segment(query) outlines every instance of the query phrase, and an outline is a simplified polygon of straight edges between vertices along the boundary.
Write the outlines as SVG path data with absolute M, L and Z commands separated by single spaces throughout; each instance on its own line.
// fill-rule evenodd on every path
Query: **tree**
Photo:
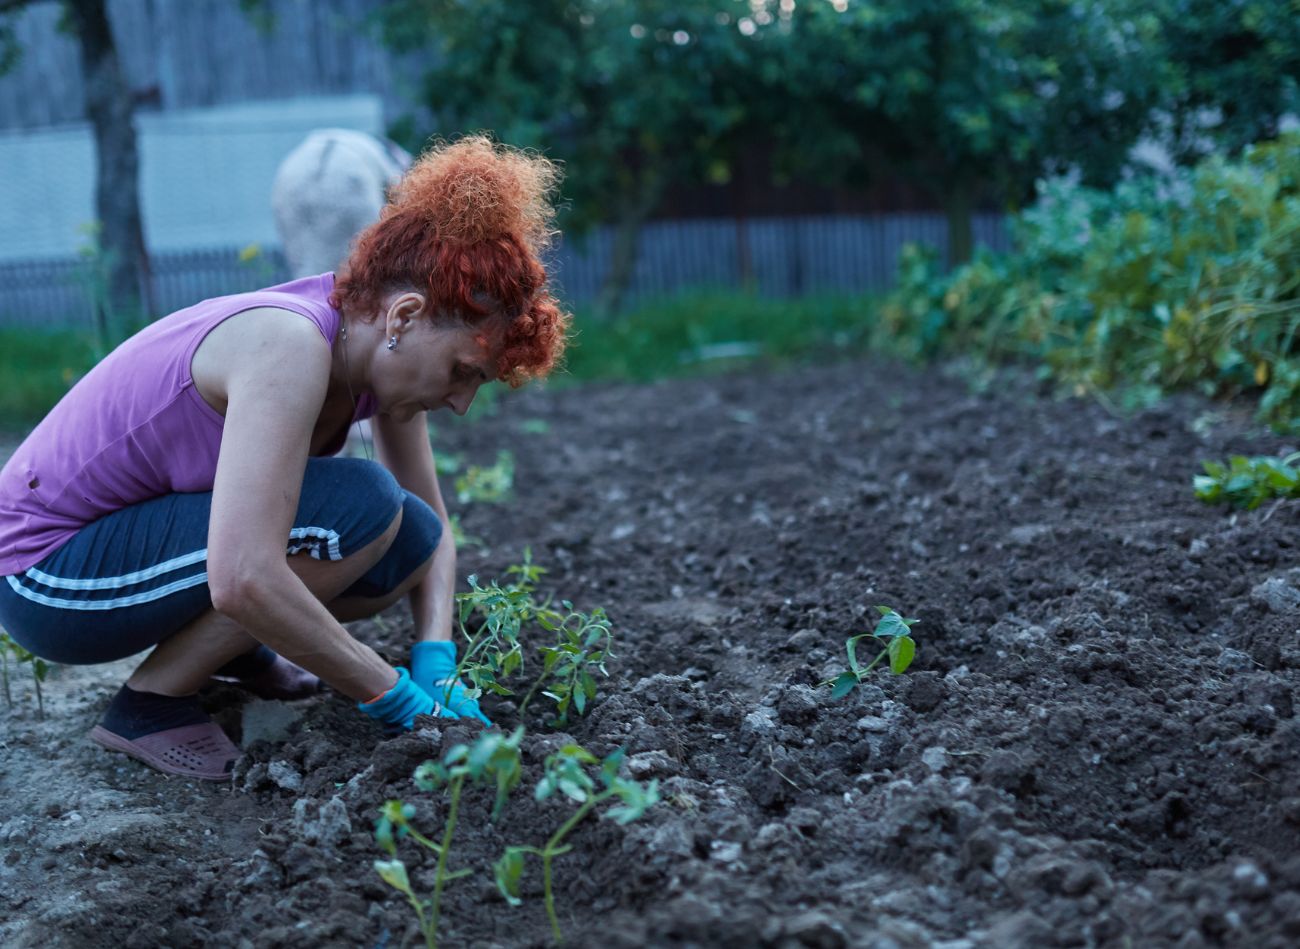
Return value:
M 631 276 L 640 229 L 669 185 L 677 181 L 726 180 L 755 118 L 749 98 L 750 39 L 735 29 L 735 18 L 749 8 L 743 0 L 537 0 L 485 0 L 474 5 L 472 16 L 457 0 L 396 0 L 379 11 L 382 37 L 394 50 L 434 50 L 435 61 L 425 77 L 423 98 L 446 131 L 487 129 L 514 145 L 537 148 L 566 164 L 565 226 L 578 233 L 598 222 L 613 220 L 616 228 L 611 263 L 597 307 L 606 312 L 616 309 Z
M 783 138 L 805 152 L 800 162 L 820 166 L 825 174 L 849 178 L 879 158 L 907 177 L 931 188 L 947 212 L 950 263 L 966 261 L 973 250 L 972 215 L 981 190 L 1005 205 L 1017 205 L 1044 172 L 1076 168 L 1093 184 L 1113 180 L 1159 99 L 1163 64 L 1146 53 L 1160 25 L 1154 16 L 1143 15 L 1119 2 L 1055 0 L 874 0 L 870 3 L 834 0 L 794 6 L 786 23 L 774 16 L 759 24 L 780 51 L 780 76 L 799 91 L 800 101 L 786 103 L 792 121 Z
M 1210 144 L 1234 153 L 1249 143 L 1277 137 L 1282 116 L 1300 114 L 1300 1 L 1287 0 L 1163 0 L 1157 5 L 1163 25 L 1160 51 L 1172 67 L 1168 100 L 1163 107 L 1172 119 L 1175 152 L 1184 159 L 1198 159 Z
M 96 164 L 95 203 L 98 226 L 96 237 L 105 268 L 104 300 L 97 301 L 97 319 L 102 341 L 107 341 L 111 321 L 152 315 L 150 272 L 140 209 L 137 137 L 133 123 L 134 99 L 121 68 L 104 0 L 63 0 L 62 26 L 76 36 L 81 54 L 87 111 L 95 142 Z M 0 25 L 0 72 L 12 67 L 19 55 L 9 21 Z M 34 0 L 0 0 L 0 16 L 10 16 Z

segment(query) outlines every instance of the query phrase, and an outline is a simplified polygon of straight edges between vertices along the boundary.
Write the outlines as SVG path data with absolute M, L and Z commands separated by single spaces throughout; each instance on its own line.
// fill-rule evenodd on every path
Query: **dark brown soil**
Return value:
M 1251 430 L 1244 415 L 1192 399 L 1170 401 L 1122 420 L 1089 401 L 1059 401 L 1012 373 L 975 392 L 962 378 L 860 362 L 780 373 L 517 394 L 471 425 L 439 423 L 439 446 L 486 465 L 508 446 L 518 462 L 513 502 L 462 508 L 463 528 L 491 546 L 463 550 L 459 572 L 495 577 L 528 548 L 549 571 L 541 587 L 614 617 L 619 646 L 598 702 L 567 734 L 600 755 L 624 745 L 638 776 L 659 778 L 665 802 L 628 827 L 590 819 L 556 867 L 561 917 L 572 945 L 790 947 L 1294 946 L 1300 943 L 1300 724 L 1293 712 L 1300 672 L 1300 573 L 1294 560 L 1300 506 L 1290 502 L 1243 514 L 1198 505 L 1189 486 L 1201 458 L 1292 447 Z M 391 739 L 333 695 L 290 708 L 214 691 L 210 704 L 247 747 L 232 788 L 172 781 L 94 747 L 84 738 L 122 670 L 64 670 L 47 684 L 52 715 L 39 724 L 21 694 L 4 730 L 0 943 L 18 946 L 396 946 L 420 943 L 409 906 L 373 872 L 375 810 L 390 796 L 413 802 L 426 833 L 440 829 L 446 801 L 412 786 L 414 768 L 475 730 L 439 722 Z M 449 889 L 442 932 L 446 946 L 535 946 L 549 941 L 536 866 L 530 866 L 522 908 L 497 897 L 489 867 L 506 843 L 541 843 L 569 808 L 531 798 L 542 758 L 564 738 L 543 726 L 540 706 L 525 740 L 526 779 L 494 826 L 488 790 L 467 791 L 452 864 L 476 871 Z M 843 640 L 870 627 L 881 602 L 917 618 L 918 659 L 904 677 L 879 676 L 840 701 L 817 684 L 843 667 Z M 399 613 L 354 629 L 404 661 L 408 621 Z M 428 890 L 433 863 L 403 843 L 417 889 Z M 487 698 L 484 708 L 504 727 L 517 722 L 509 701 Z

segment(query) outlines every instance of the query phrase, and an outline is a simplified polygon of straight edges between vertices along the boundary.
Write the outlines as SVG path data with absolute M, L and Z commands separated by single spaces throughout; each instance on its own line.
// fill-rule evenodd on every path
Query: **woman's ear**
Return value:
M 420 318 L 424 313 L 427 301 L 424 295 L 415 291 L 407 291 L 390 298 L 386 314 L 386 335 L 390 338 L 399 336 L 410 328 L 416 319 Z

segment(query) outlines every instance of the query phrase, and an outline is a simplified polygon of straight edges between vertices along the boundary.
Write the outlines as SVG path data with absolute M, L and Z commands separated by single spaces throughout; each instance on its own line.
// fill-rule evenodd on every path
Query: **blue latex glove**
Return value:
M 430 695 L 413 682 L 406 668 L 397 667 L 398 679 L 394 686 L 375 701 L 368 703 L 358 703 L 358 708 L 372 718 L 389 725 L 405 729 L 411 729 L 415 716 L 437 714 L 439 707 Z
M 412 649 L 411 664 L 412 678 L 441 708 L 439 715 L 447 718 L 474 717 L 489 727 L 493 724 L 482 712 L 477 701 L 467 695 L 465 686 L 459 681 L 452 681 L 456 667 L 456 645 L 450 641 L 423 641 L 415 644 Z M 448 695 L 448 683 L 452 686 Z

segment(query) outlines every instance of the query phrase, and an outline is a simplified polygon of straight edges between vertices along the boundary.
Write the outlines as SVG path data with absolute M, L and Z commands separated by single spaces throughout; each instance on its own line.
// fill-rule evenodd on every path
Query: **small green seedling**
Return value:
M 397 800 L 388 800 L 382 808 L 375 832 L 376 841 L 391 859 L 374 861 L 374 868 L 384 881 L 407 897 L 415 912 L 428 949 L 436 949 L 442 894 L 447 883 L 472 874 L 470 869 L 448 870 L 448 858 L 457 821 L 461 793 L 465 783 L 496 783 L 496 798 L 492 814 L 494 821 L 500 813 L 510 792 L 519 783 L 522 772 L 519 748 L 524 732 L 521 726 L 508 738 L 495 731 L 482 733 L 472 745 L 457 745 L 447 751 L 440 761 L 426 761 L 414 773 L 414 783 L 425 792 L 447 787 L 450 801 L 441 841 L 436 842 L 420 834 L 409 824 L 415 812 L 412 806 Z M 397 857 L 397 841 L 407 836 L 437 856 L 433 895 L 427 902 L 414 894 L 404 862 Z
M 487 692 L 504 697 L 515 694 L 505 681 L 525 667 L 525 642 L 521 640 L 525 629 L 534 624 L 553 636 L 551 643 L 535 646 L 542 666 L 518 706 L 521 716 L 539 691 L 556 703 L 556 718 L 549 723 L 558 727 L 568 723 L 571 708 L 582 716 L 598 691 L 597 676 L 609 676 L 605 661 L 613 656 L 611 624 L 604 610 L 598 607 L 589 613 L 578 611 L 568 599 L 560 602 L 562 609 L 552 607 L 550 597 L 539 601 L 535 594 L 537 582 L 546 570 L 531 561 L 531 552 L 526 549 L 523 563 L 508 568 L 506 582 L 493 581 L 484 587 L 475 576 L 468 577 L 471 591 L 457 595 L 460 631 L 466 644 L 452 681 L 468 680 L 472 698 Z
M 44 714 L 42 684 L 47 677 L 50 667 L 48 662 L 25 649 L 4 632 L 0 630 L 0 678 L 3 682 L 3 687 L 7 708 L 12 709 L 13 705 L 9 675 L 9 666 L 11 657 L 16 665 L 30 664 L 38 707 L 38 719 L 44 721 Z
M 524 563 L 507 568 L 507 580 L 504 584 L 494 580 L 485 588 L 473 574 L 468 579 L 471 590 L 457 595 L 459 629 L 466 642 L 461 659 L 449 684 L 467 678 L 473 687 L 473 698 L 489 691 L 500 696 L 514 694 L 502 681 L 523 666 L 523 654 L 519 639 L 523 625 L 550 609 L 546 603 L 538 604 L 533 597 L 537 580 L 546 570 L 531 562 L 531 551 L 525 549 Z M 482 622 L 471 632 L 471 619 L 477 615 Z M 448 684 L 448 702 L 452 685 Z
M 537 801 L 547 800 L 558 791 L 579 805 L 549 838 L 543 847 L 508 846 L 494 866 L 497 888 L 511 905 L 521 904 L 520 890 L 526 855 L 534 855 L 542 859 L 544 902 L 556 943 L 564 942 L 554 903 L 552 864 L 555 858 L 570 851 L 572 847 L 563 843 L 568 834 L 592 811 L 607 800 L 617 798 L 619 803 L 604 812 L 603 816 L 623 825 L 635 821 L 660 800 L 657 779 L 644 784 L 620 777 L 619 773 L 625 754 L 620 748 L 602 760 L 575 743 L 565 746 L 545 760 L 543 776 L 534 790 Z M 600 787 L 586 769 L 598 764 Z
M 457 477 L 454 483 L 458 501 L 462 504 L 477 503 L 499 503 L 508 499 L 513 488 L 514 474 L 514 458 L 509 450 L 500 450 L 495 465 L 489 466 L 481 466 L 469 465 L 464 474 Z
M 1206 474 L 1193 476 L 1193 485 L 1196 498 L 1208 504 L 1224 503 L 1251 511 L 1270 498 L 1300 498 L 1300 473 L 1295 465 L 1300 461 L 1300 451 L 1284 457 L 1278 458 L 1263 456 L 1250 457 L 1235 455 L 1230 457 L 1227 464 L 1211 461 L 1201 462 Z
M 452 513 L 449 516 L 449 523 L 453 539 L 458 550 L 462 550 L 472 546 L 486 551 L 487 545 L 480 536 L 472 535 L 465 531 L 458 514 Z
M 888 655 L 891 672 L 896 675 L 904 672 L 910 665 L 915 655 L 916 645 L 910 634 L 910 627 L 919 620 L 905 618 L 890 607 L 881 605 L 876 607 L 882 617 L 872 632 L 856 635 L 845 641 L 849 668 L 835 677 L 821 684 L 832 688 L 832 698 L 840 698 L 847 694 L 856 686 Z M 857 656 L 857 643 L 868 636 L 886 642 L 881 651 L 867 666 L 860 666 Z
M 436 473 L 441 476 L 448 476 L 458 473 L 463 463 L 462 455 L 452 453 L 440 452 L 435 456 L 435 463 Z
M 585 712 L 588 702 L 595 698 L 598 688 L 594 673 L 609 677 L 604 660 L 613 656 L 611 626 L 604 610 L 598 607 L 589 614 L 574 610 L 571 602 L 566 600 L 561 602 L 567 612 L 563 615 L 550 611 L 538 613 L 537 623 L 557 636 L 555 645 L 539 647 L 542 658 L 542 672 L 535 680 L 518 708 L 521 717 L 538 689 L 547 684 L 543 694 L 555 701 L 557 717 L 551 724 L 561 727 L 568 723 L 570 705 L 582 716 Z

